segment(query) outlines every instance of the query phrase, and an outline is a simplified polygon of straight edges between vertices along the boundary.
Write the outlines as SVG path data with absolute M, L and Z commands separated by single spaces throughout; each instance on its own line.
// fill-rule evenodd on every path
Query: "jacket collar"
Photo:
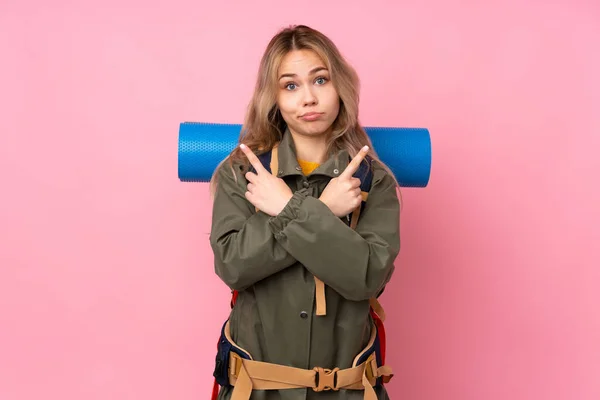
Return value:
M 287 127 L 278 146 L 278 160 L 279 170 L 276 172 L 278 177 L 282 177 L 286 176 L 295 175 L 303 176 L 302 170 L 298 162 L 296 149 L 293 137 L 288 127 Z M 340 150 L 336 154 L 328 156 L 327 160 L 314 170 L 310 175 L 324 175 L 333 178 L 339 176 L 347 166 L 350 160 L 347 150 Z

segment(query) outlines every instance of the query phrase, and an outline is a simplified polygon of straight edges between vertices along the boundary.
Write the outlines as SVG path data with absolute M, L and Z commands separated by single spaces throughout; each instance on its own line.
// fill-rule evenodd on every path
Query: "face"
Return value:
M 331 132 L 332 125 L 337 117 L 339 110 L 339 96 L 330 79 L 330 75 L 325 64 L 317 54 L 309 50 L 295 50 L 288 53 L 283 59 L 278 73 L 277 102 L 280 111 L 292 134 L 312 137 L 326 135 Z

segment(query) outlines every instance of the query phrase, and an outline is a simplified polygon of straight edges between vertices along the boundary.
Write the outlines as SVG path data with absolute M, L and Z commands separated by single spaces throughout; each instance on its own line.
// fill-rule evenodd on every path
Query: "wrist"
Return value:
M 283 236 L 283 232 L 285 228 L 292 220 L 296 219 L 301 211 L 302 204 L 309 195 L 303 188 L 301 190 L 294 192 L 292 196 L 286 204 L 282 211 L 278 214 L 269 218 L 269 225 L 276 239 L 278 239 Z
M 321 202 L 325 204 L 327 207 L 331 209 L 331 208 L 328 203 L 326 197 L 325 197 L 322 196 L 318 198 Z
M 285 208 L 288 204 L 291 199 L 292 199 L 293 195 L 290 190 L 290 193 L 286 193 L 282 198 L 282 200 L 278 209 L 278 212 L 273 216 L 279 215 Z

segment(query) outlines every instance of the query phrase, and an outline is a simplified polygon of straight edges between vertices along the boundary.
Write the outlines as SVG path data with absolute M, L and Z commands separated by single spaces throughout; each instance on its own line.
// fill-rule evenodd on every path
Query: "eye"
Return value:
M 290 86 L 295 86 L 293 87 L 297 86 L 295 84 L 290 82 L 291 83 L 286 84 L 285 87 L 288 90 L 295 90 L 293 89 L 294 88 L 290 89 Z
M 323 77 L 319 77 L 315 80 L 318 84 L 322 85 L 326 83 L 328 81 L 327 78 Z M 319 83 L 319 81 L 321 82 L 323 83 Z

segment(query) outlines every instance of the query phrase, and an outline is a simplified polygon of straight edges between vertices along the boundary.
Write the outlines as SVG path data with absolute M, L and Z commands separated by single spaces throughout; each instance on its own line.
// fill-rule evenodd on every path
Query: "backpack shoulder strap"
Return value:
M 256 156 L 260 161 L 265 169 L 270 173 L 277 175 L 278 169 L 278 147 L 277 149 L 278 143 L 272 149 L 265 152 Z M 256 172 L 252 166 L 251 169 L 254 172 Z
M 353 177 L 360 179 L 361 183 L 361 189 L 362 201 L 360 207 L 357 207 L 347 218 L 350 226 L 353 230 L 356 228 L 361 211 L 364 209 L 372 183 L 373 176 L 372 165 L 373 160 L 368 155 L 360 165 L 358 169 L 354 174 Z
M 373 176 L 372 163 L 373 165 L 373 158 L 367 155 L 360 165 L 358 169 L 353 176 L 361 180 L 361 191 L 368 193 L 371 187 Z
M 270 173 L 276 176 L 278 172 L 278 147 L 277 149 L 278 144 L 275 144 L 273 148 L 257 156 L 264 168 Z M 251 166 L 250 170 L 256 173 L 255 169 Z M 256 212 L 259 212 L 259 208 L 255 207 Z

